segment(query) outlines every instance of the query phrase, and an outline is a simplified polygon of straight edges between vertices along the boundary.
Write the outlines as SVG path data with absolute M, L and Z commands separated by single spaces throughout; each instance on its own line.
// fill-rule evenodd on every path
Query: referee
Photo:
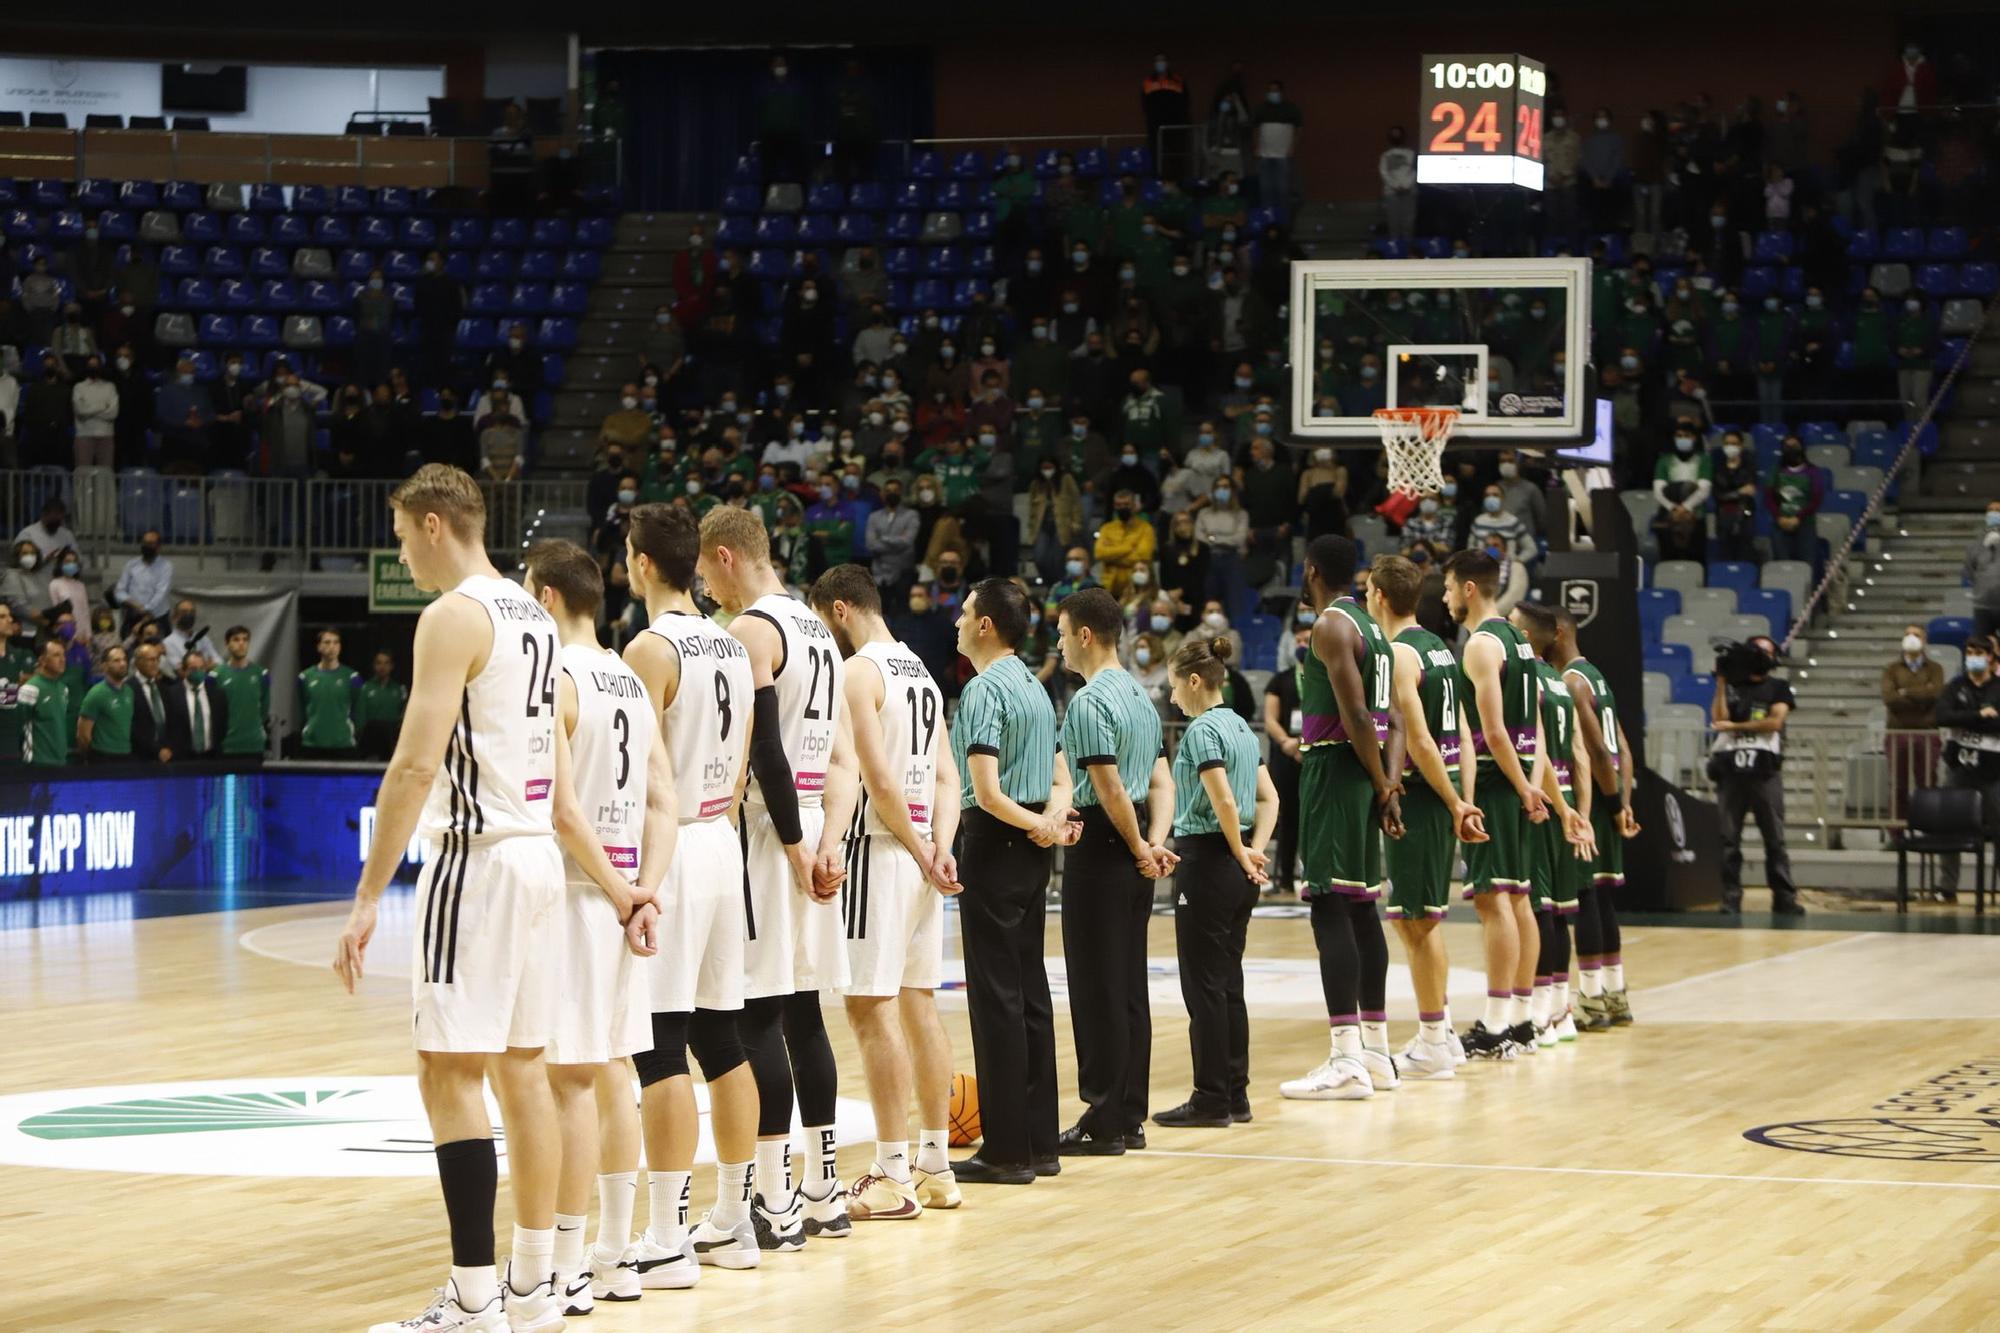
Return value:
M 1071 779 L 1058 748 L 1055 714 L 1047 692 L 1015 652 L 1030 627 L 1031 603 L 1022 588 L 1005 578 L 981 581 L 966 597 L 957 625 L 957 646 L 977 672 L 964 687 L 950 734 L 962 782 L 959 910 L 983 1139 L 975 1155 L 951 1167 L 960 1183 L 1027 1184 L 1058 1172 L 1056 1071 L 1052 1004 L 1044 962 L 1046 898 L 1055 844 L 1068 838 Z
M 1228 641 L 1208 638 L 1182 646 L 1170 666 L 1172 700 L 1190 720 L 1173 759 L 1175 807 L 1172 827 L 1181 861 L 1174 871 L 1176 940 L 1183 997 L 1188 1009 L 1194 1092 L 1187 1102 L 1152 1117 L 1162 1127 L 1221 1127 L 1250 1119 L 1247 1021 L 1242 966 L 1248 923 L 1261 886 L 1269 882 L 1263 851 L 1278 823 L 1279 795 L 1248 723 L 1221 702 L 1228 662 L 1214 650 Z
M 1153 902 L 1153 880 L 1165 875 L 1179 858 L 1163 846 L 1172 818 L 1173 786 L 1163 748 L 1159 713 L 1142 687 L 1118 665 L 1117 650 L 1123 618 L 1117 601 L 1102 587 L 1073 592 L 1059 606 L 1060 645 L 1064 664 L 1087 682 L 1071 700 L 1064 720 L 1063 747 L 1076 763 L 1075 800 L 1083 826 L 1065 860 L 1062 923 L 1080 1096 L 1088 1106 L 1076 1125 L 1060 1134 L 1057 1147 L 1063 1155 L 1109 1156 L 1144 1147 L 1152 1027 L 1146 973 L 1147 933 Z

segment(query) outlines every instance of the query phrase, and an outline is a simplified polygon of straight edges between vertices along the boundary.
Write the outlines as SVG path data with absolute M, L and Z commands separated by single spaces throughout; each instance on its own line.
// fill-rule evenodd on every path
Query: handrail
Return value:
M 1816 608 L 1836 581 L 1836 574 L 1845 570 L 1845 562 L 1879 511 L 1888 493 L 1914 458 L 1923 431 L 1934 419 L 1942 402 L 1966 364 L 2000 302 L 1997 296 L 1984 307 L 1980 323 L 1965 339 L 1960 353 L 1935 389 L 1918 420 L 1910 424 L 1904 445 L 1871 496 L 1862 513 L 1855 519 L 1839 551 L 1830 553 L 1826 571 L 1798 611 L 1780 649 L 1781 655 L 1789 656 L 1792 643 L 1804 632 Z

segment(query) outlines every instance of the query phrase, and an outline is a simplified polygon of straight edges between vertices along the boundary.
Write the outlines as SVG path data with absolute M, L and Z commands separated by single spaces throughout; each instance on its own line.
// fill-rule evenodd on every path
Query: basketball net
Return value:
M 1456 409 L 1431 407 L 1381 408 L 1373 411 L 1388 462 L 1388 485 L 1393 492 L 1414 498 L 1442 490 L 1444 480 L 1441 468 L 1441 457 L 1460 414 Z

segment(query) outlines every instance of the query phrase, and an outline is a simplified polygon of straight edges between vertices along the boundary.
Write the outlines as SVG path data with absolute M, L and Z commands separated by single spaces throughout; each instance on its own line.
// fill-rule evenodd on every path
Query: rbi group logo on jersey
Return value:
M 147 1174 L 317 1178 L 432 1177 L 436 1171 L 431 1135 L 414 1076 L 263 1078 L 61 1089 L 0 1097 L 0 1165 Z M 842 1142 L 862 1141 L 874 1133 L 868 1103 L 842 1098 L 837 1102 L 836 1129 Z M 715 1160 L 707 1125 L 706 1088 L 696 1085 L 703 1130 L 697 1161 Z M 489 1096 L 488 1109 L 505 1162 L 498 1109 Z
M 1560 599 L 1562 607 L 1575 619 L 1579 627 L 1586 626 L 1593 622 L 1599 610 L 1598 583 L 1593 579 L 1565 579 L 1560 586 Z

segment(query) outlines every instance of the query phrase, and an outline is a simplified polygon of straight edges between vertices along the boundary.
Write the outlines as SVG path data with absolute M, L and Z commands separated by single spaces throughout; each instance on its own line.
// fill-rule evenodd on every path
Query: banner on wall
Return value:
M 247 69 L 245 110 L 241 114 L 208 116 L 215 131 L 340 134 L 352 114 L 370 110 L 423 113 L 428 98 L 445 94 L 442 67 L 388 67 L 252 64 Z M 36 56 L 0 56 L 0 107 L 27 112 L 65 113 L 72 128 L 82 128 L 86 115 L 155 116 L 163 114 L 161 61 L 77 59 Z
M 268 754 L 277 754 L 280 739 L 291 731 L 297 695 L 297 677 L 300 670 L 298 596 L 296 589 L 273 593 L 270 589 L 196 585 L 180 590 L 197 601 L 201 622 L 216 645 L 226 651 L 225 631 L 239 625 L 252 631 L 251 659 L 271 672 L 271 709 Z
M 72 126 L 82 125 L 82 116 L 90 114 L 159 115 L 161 94 L 161 65 L 156 62 L 86 60 L 40 57 L 0 57 L 0 105 L 29 112 L 59 112 L 69 115 Z

